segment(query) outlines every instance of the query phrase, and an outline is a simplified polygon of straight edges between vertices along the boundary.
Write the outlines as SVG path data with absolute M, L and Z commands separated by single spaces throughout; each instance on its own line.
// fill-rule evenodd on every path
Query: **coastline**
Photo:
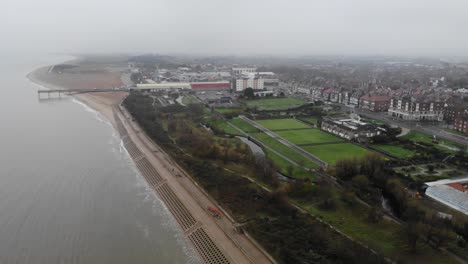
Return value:
M 192 214 L 195 222 L 190 228 L 184 229 L 180 221 L 179 225 L 194 248 L 199 254 L 201 259 L 208 263 L 272 263 L 276 262 L 255 241 L 248 236 L 237 234 L 234 230 L 234 220 L 227 215 L 221 220 L 215 220 L 206 210 L 206 205 L 211 205 L 221 209 L 197 183 L 188 175 L 161 149 L 150 139 L 146 135 L 136 123 L 131 121 L 129 114 L 123 109 L 119 108 L 120 102 L 127 96 L 128 92 L 117 92 L 113 93 L 80 94 L 73 97 L 104 116 L 121 136 L 122 140 L 140 173 L 145 177 L 146 181 L 168 208 L 178 221 L 177 213 L 184 208 L 172 208 L 171 204 L 180 200 L 182 206 L 187 208 L 188 214 Z M 49 89 L 62 89 L 77 88 L 55 83 L 47 76 L 49 67 L 39 68 L 28 74 L 27 78 L 32 82 Z M 151 182 L 151 175 L 147 177 L 145 169 L 137 163 L 144 159 L 148 161 L 158 175 L 162 176 L 164 182 L 157 186 Z M 164 195 L 157 189 L 166 184 L 177 195 L 169 200 L 165 200 Z M 209 251 L 212 250 L 213 258 L 226 257 L 227 262 L 211 262 L 210 256 L 204 256 L 202 251 Z M 193 234 L 198 231 L 206 233 L 208 238 L 202 241 L 193 241 Z M 222 253 L 216 253 L 216 244 Z M 186 177 L 179 177 L 179 173 Z M 135 152 L 140 154 L 135 157 Z
M 86 105 L 102 115 L 110 122 L 115 129 L 116 124 L 113 113 L 113 108 L 117 106 L 125 97 L 129 93 L 121 91 L 123 92 L 115 92 L 113 96 L 111 93 L 89 94 L 80 94 L 74 95 L 71 97 Z M 49 82 L 48 83 L 44 77 L 48 70 L 52 66 L 43 66 L 45 67 L 40 67 L 31 72 L 26 75 L 26 78 L 30 81 L 46 89 L 66 89 L 71 88 L 64 85 L 60 85 Z M 71 61 L 75 63 L 75 60 Z M 116 97 L 115 94 L 119 94 Z

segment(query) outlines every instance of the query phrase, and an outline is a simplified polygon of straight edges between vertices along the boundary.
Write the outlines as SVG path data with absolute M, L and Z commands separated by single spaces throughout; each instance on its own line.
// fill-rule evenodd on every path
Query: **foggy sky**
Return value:
M 283 1 L 269 0 L 76 0 L 1 0 L 0 5 L 0 51 L 81 53 L 92 52 L 142 52 L 165 53 L 255 55 L 457 55 L 468 56 L 468 0 L 287 0 Z

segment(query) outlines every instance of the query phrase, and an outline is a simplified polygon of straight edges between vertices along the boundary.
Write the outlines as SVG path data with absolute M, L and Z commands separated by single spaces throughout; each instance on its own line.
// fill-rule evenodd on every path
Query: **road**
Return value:
M 342 105 L 339 105 L 343 111 L 350 111 L 365 116 L 375 119 L 381 120 L 387 123 L 392 125 L 396 125 L 400 127 L 409 129 L 428 134 L 434 135 L 439 138 L 451 141 L 464 146 L 468 146 L 468 136 L 463 136 L 451 133 L 446 131 L 441 127 L 422 123 L 418 125 L 418 122 L 412 121 L 406 121 L 395 119 L 387 114 L 389 112 L 373 112 L 366 110 L 358 108 L 354 108 Z

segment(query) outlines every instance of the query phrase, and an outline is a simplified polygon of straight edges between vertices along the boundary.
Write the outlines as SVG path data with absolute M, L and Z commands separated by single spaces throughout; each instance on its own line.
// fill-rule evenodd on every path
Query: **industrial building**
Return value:
M 190 83 L 170 82 L 166 83 L 157 83 L 137 84 L 136 86 L 136 90 L 145 91 L 152 91 L 150 92 L 165 90 L 184 89 L 191 89 L 191 87 Z
M 231 86 L 230 82 L 226 81 L 220 81 L 216 82 L 192 82 L 191 84 L 191 88 L 195 90 L 228 90 L 232 87 Z
M 467 215 L 468 215 L 468 176 L 461 176 L 450 179 L 445 179 L 432 182 L 426 182 L 425 185 L 426 188 L 425 193 L 426 195 L 434 200 L 452 208 Z
M 220 81 L 216 82 L 194 82 L 190 83 L 186 82 L 177 82 L 155 83 L 137 84 L 136 88 L 137 90 L 148 91 L 172 90 L 177 89 L 183 89 L 206 90 L 230 90 L 231 86 L 230 82 L 226 81 Z

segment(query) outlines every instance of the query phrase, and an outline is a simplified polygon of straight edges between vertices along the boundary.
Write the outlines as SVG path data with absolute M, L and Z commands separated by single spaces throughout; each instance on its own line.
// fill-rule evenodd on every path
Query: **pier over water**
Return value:
M 90 93 L 109 92 L 118 92 L 127 91 L 127 89 L 125 88 L 114 88 L 110 89 L 42 89 L 37 91 L 39 99 L 43 98 L 41 96 L 45 94 L 47 95 L 47 98 L 50 98 L 52 96 L 60 97 L 63 95 L 70 95 L 86 93 Z

